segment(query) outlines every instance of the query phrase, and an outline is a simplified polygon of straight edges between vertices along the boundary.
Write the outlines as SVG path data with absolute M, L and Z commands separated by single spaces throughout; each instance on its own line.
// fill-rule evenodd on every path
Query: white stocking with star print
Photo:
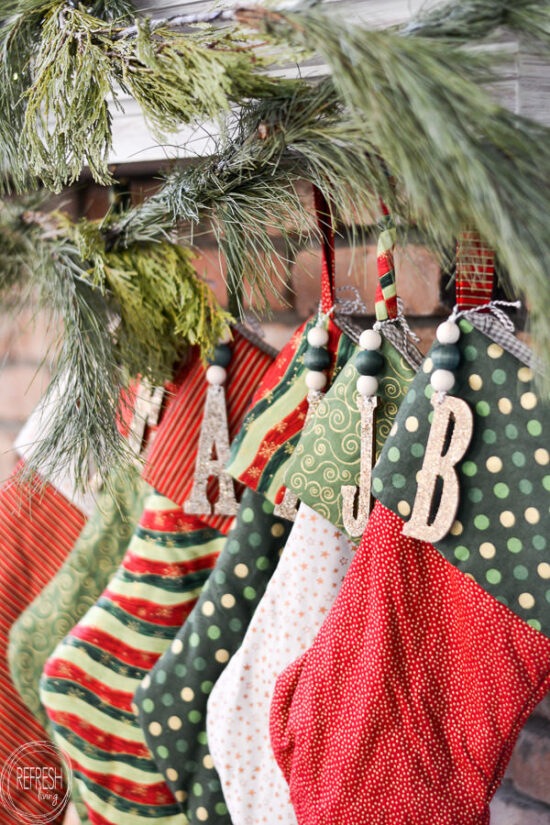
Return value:
M 296 821 L 287 785 L 272 753 L 269 734 L 269 710 L 276 677 L 311 645 L 338 592 L 352 558 L 354 545 L 327 520 L 302 502 L 279 565 L 254 615 L 241 647 L 233 657 L 214 687 L 208 704 L 207 729 L 209 748 L 222 782 L 223 790 L 233 825 L 295 825 Z

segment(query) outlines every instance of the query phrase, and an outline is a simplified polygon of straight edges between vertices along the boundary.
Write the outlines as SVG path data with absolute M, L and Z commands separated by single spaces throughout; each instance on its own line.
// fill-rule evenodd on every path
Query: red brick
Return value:
M 205 246 L 198 249 L 193 263 L 197 272 L 209 285 L 222 306 L 227 306 L 227 289 L 225 281 L 227 270 L 225 258 L 219 252 L 218 247 L 212 246 Z M 281 299 L 268 289 L 256 286 L 256 290 L 267 300 L 269 307 L 273 310 L 286 310 L 290 308 L 292 301 L 292 297 L 285 285 L 285 266 L 278 261 L 274 268 L 279 272 L 281 280 L 274 283 L 281 292 Z M 245 281 L 243 289 L 244 295 L 244 309 L 251 308 L 250 293 L 250 285 Z M 258 299 L 254 305 L 258 308 Z M 284 299 L 288 294 L 288 300 Z
M 0 371 L 0 382 L 2 389 L 0 396 L 0 421 L 19 422 L 24 423 L 43 395 L 48 385 L 48 374 L 46 369 L 37 370 L 37 366 L 18 364 L 8 364 Z
M 411 317 L 439 314 L 446 315 L 447 311 L 440 303 L 439 292 L 440 268 L 434 255 L 424 247 L 410 244 L 403 248 L 397 248 L 395 256 L 395 263 L 396 281 L 399 295 L 403 301 L 405 314 Z
M 298 326 L 298 322 L 292 324 L 273 321 L 275 322 L 265 322 L 261 324 L 265 334 L 265 341 L 272 346 L 279 350 L 286 344 Z
M 226 266 L 225 261 L 216 247 L 212 247 L 208 246 L 197 250 L 197 255 L 193 262 L 196 271 L 205 281 L 211 288 L 222 307 L 227 305 L 227 290 L 225 281 L 226 271 Z
M 427 323 L 424 321 L 418 322 L 414 317 L 410 319 L 410 324 L 411 330 L 421 339 L 416 342 L 416 345 L 423 354 L 426 354 L 433 343 L 435 338 L 435 332 L 438 322 Z
M 358 247 L 354 250 L 347 246 L 337 246 L 335 256 L 336 288 L 352 287 L 352 290 L 343 290 L 336 295 L 344 299 L 353 298 L 355 289 L 363 303 L 365 314 L 372 314 L 374 310 L 374 297 L 377 280 L 375 247 L 371 246 Z M 303 250 L 298 256 L 292 270 L 292 287 L 295 293 L 295 310 L 302 319 L 317 312 L 319 302 L 322 266 L 320 248 Z
M 395 266 L 398 294 L 403 301 L 405 314 L 409 317 L 439 315 L 445 315 L 446 311 L 439 301 L 439 285 L 440 271 L 436 259 L 426 248 L 415 245 L 396 250 Z M 368 314 L 374 313 L 374 301 L 378 279 L 376 255 L 376 246 L 368 244 L 354 248 L 337 244 L 335 259 L 336 286 L 341 287 L 349 286 L 357 290 Z M 296 309 L 302 318 L 315 311 L 320 296 L 321 254 L 317 248 L 301 252 L 294 266 L 292 282 L 296 295 Z M 351 293 L 342 292 L 341 298 L 351 297 Z
M 523 794 L 546 804 L 550 806 L 550 724 L 545 720 L 531 717 L 528 723 L 523 729 L 514 750 L 508 768 L 507 775 L 512 781 L 515 788 Z

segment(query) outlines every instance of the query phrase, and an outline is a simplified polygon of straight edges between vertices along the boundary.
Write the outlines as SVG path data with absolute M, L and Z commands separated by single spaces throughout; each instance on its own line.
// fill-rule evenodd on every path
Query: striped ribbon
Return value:
M 492 297 L 494 276 L 494 253 L 483 241 L 476 231 L 468 230 L 460 233 L 457 242 L 456 269 L 456 305 L 461 310 L 473 308 L 489 303 Z
M 379 223 L 380 230 L 377 247 L 377 261 L 378 281 L 375 296 L 375 313 L 377 321 L 382 321 L 396 318 L 398 314 L 397 292 L 395 280 L 394 257 L 396 238 L 396 229 L 392 218 L 385 205 L 381 203 L 383 216 Z

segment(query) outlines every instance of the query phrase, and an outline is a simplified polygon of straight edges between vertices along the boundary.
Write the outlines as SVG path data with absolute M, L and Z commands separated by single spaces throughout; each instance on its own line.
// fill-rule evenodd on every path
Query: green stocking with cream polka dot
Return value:
M 550 404 L 540 398 L 534 379 L 531 351 L 490 316 L 478 315 L 472 323 L 468 320 L 460 320 L 461 335 L 458 344 L 461 354 L 453 395 L 466 401 L 474 414 L 473 436 L 469 448 L 457 466 L 460 494 L 456 519 L 447 536 L 433 543 L 444 557 L 533 627 L 550 636 L 550 456 Z M 383 504 L 405 520 L 410 516 L 416 493 L 416 484 L 410 482 L 421 468 L 432 416 L 430 376 L 432 365 L 429 356 L 404 400 L 373 477 L 373 493 Z
M 273 515 L 274 505 L 262 496 L 247 488 L 243 495 L 236 523 L 195 607 L 167 651 L 140 685 L 134 697 L 145 738 L 159 768 L 190 823 L 213 823 L 231 825 L 218 776 L 210 756 L 206 733 L 206 709 L 209 693 L 230 658 L 240 645 L 251 618 L 275 569 L 289 532 L 290 523 Z

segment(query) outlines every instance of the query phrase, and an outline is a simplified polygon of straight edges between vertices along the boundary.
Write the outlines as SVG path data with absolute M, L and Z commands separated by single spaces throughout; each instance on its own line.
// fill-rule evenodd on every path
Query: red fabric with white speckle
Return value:
M 449 563 L 430 544 L 402 536 L 403 520 L 377 502 L 360 546 L 340 592 L 312 647 L 279 676 L 271 707 L 271 735 L 275 756 L 288 782 L 299 825 L 484 825 L 489 822 L 488 802 L 501 779 L 521 725 L 550 686 L 550 640 L 532 628 Z

